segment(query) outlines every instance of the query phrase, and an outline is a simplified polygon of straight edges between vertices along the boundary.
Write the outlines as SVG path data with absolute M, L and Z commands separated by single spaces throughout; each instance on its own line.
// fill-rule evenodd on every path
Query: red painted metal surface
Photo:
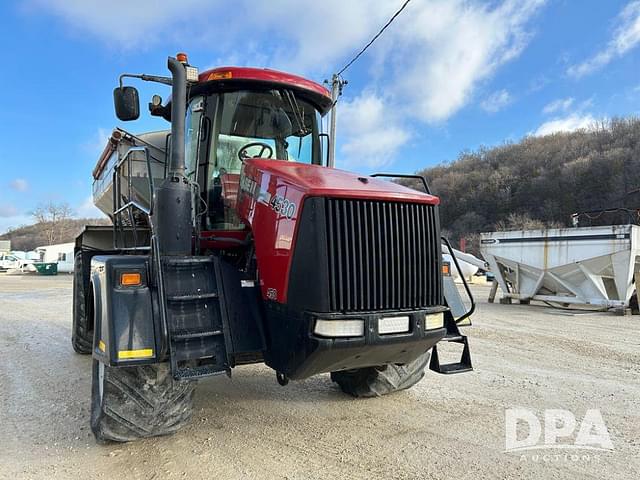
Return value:
M 235 248 L 241 246 L 243 242 L 247 240 L 250 231 L 248 228 L 245 230 L 231 230 L 205 231 L 201 232 L 200 244 L 200 248 L 204 250 L 209 249 L 224 249 Z
M 202 72 L 199 76 L 199 82 L 233 80 L 248 80 L 270 82 L 293 86 L 316 93 L 325 97 L 331 102 L 331 94 L 325 87 L 317 83 L 297 75 L 269 69 L 246 67 L 218 67 L 213 69 Z
M 311 196 L 320 196 L 423 203 L 435 205 L 439 203 L 438 197 L 421 193 L 391 182 L 324 167 L 278 160 L 249 159 L 245 160 L 238 199 L 238 211 L 241 219 L 249 225 L 253 233 L 257 260 L 260 273 L 262 294 L 265 299 L 286 303 L 290 268 L 297 231 L 296 226 L 305 198 Z M 287 200 L 287 212 L 276 212 L 270 201 L 275 197 Z
M 382 179 L 359 175 L 352 172 L 295 162 L 266 159 L 252 159 L 245 162 L 259 170 L 267 172 L 282 179 L 283 181 L 301 188 L 305 195 L 314 196 L 328 196 L 346 198 L 359 198 L 376 200 L 403 201 L 436 205 L 439 204 L 439 198 Z

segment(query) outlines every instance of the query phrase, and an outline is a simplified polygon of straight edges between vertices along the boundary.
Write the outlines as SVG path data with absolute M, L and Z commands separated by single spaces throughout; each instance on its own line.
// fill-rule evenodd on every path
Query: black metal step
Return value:
M 228 372 L 230 368 L 224 329 L 226 328 L 226 311 L 223 307 L 222 288 L 218 279 L 218 258 L 211 256 L 182 256 L 180 257 L 162 257 L 161 262 L 164 277 L 166 316 L 169 330 L 170 350 L 170 360 L 173 377 L 177 379 L 193 379 Z
M 178 295 L 173 295 L 167 296 L 167 302 L 184 302 L 204 299 L 213 298 L 218 298 L 219 294 L 216 292 L 210 292 L 208 293 L 201 293 Z
M 446 336 L 441 339 L 441 341 L 452 342 L 460 343 L 464 343 L 464 339 L 467 338 L 462 335 L 449 335 L 451 336 Z
M 441 364 L 440 362 L 437 345 L 433 345 L 429 368 L 433 371 L 443 374 L 454 374 L 472 371 L 473 369 L 467 337 L 463 335 L 449 335 L 451 336 L 446 336 L 440 341 L 445 341 L 459 343 L 463 345 L 463 350 L 460 362 L 445 364 Z
M 183 257 L 179 256 L 173 257 L 166 256 L 162 258 L 164 264 L 170 266 L 181 265 L 185 265 L 204 264 L 213 263 L 215 257 L 207 256 L 191 256 Z
M 175 332 L 171 333 L 172 340 L 180 340 L 196 338 L 215 336 L 224 334 L 221 330 L 216 330 L 214 331 L 206 331 L 184 332 Z
M 448 374 L 454 374 L 468 372 L 474 370 L 471 366 L 461 363 L 453 363 L 440 366 L 440 371 L 437 373 Z
M 204 366 L 192 367 L 177 368 L 173 374 L 174 378 L 178 380 L 182 380 L 198 378 L 210 376 L 219 375 L 227 373 L 227 369 L 220 370 L 217 366 L 208 365 Z

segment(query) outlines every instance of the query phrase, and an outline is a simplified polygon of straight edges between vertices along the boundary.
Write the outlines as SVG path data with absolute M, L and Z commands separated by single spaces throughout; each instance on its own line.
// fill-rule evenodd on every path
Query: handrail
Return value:
M 465 288 L 467 294 L 471 302 L 471 306 L 469 310 L 455 321 L 456 325 L 460 323 L 464 320 L 468 318 L 474 313 L 476 305 L 473 296 L 460 267 L 457 258 L 456 258 L 450 243 L 444 236 L 440 238 L 446 246 L 458 272 Z
M 114 212 L 114 214 L 120 213 L 130 207 L 134 207 L 141 211 L 147 215 L 150 215 L 150 210 L 147 208 L 139 204 L 138 202 L 134 201 L 129 201 L 128 203 L 124 205 Z
M 383 173 L 376 173 L 369 176 L 374 177 L 381 177 L 398 178 L 402 178 L 419 179 L 422 183 L 427 194 L 431 195 L 432 193 L 429 187 L 425 177 L 415 174 L 405 174 Z
M 125 239 L 122 249 L 135 250 L 148 250 L 151 246 L 138 246 L 138 235 L 134 213 L 134 209 L 140 211 L 147 217 L 151 230 L 153 230 L 151 220 L 153 209 L 154 185 L 151 167 L 151 158 L 148 148 L 144 146 L 133 146 L 128 149 L 121 159 L 116 162 L 113 168 L 113 206 L 114 236 L 113 240 L 115 249 L 120 249 L 118 238 Z M 150 204 L 148 208 L 142 205 L 137 201 L 132 199 L 133 194 L 132 175 L 132 154 L 136 152 L 144 152 L 147 170 L 147 180 L 149 184 L 149 202 Z M 125 212 L 128 218 L 128 222 L 132 230 L 134 247 L 127 247 L 122 216 Z M 121 179 L 121 168 L 126 164 L 128 170 L 127 189 L 125 199 L 126 203 L 122 206 L 123 198 Z

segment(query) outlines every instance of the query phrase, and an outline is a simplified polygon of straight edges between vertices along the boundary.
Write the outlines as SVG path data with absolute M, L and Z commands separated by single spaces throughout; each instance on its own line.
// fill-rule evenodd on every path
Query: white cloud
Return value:
M 20 178 L 17 178 L 10 182 L 10 187 L 14 190 L 21 192 L 24 192 L 28 190 L 29 186 L 28 182 L 24 179 Z
M 409 133 L 400 123 L 384 100 L 371 92 L 366 92 L 350 101 L 342 102 L 337 118 L 341 130 L 338 137 L 347 139 L 340 147 L 338 157 L 338 166 L 379 168 L 392 162 L 397 151 L 410 137 Z
M 85 198 L 83 202 L 76 208 L 74 209 L 77 217 L 82 218 L 100 218 L 105 217 L 104 213 L 95 206 L 93 202 L 93 198 L 90 196 Z
M 327 0 L 321 2 L 237 0 L 231 8 L 220 8 L 219 2 L 166 0 L 159 5 L 149 0 L 133 2 L 120 0 L 108 2 L 93 0 L 31 0 L 41 6 L 40 10 L 60 17 L 74 29 L 90 33 L 112 46 L 135 48 L 155 43 L 178 44 L 187 51 L 192 44 L 201 47 L 204 41 L 214 45 L 210 59 L 192 59 L 204 66 L 212 59 L 244 64 L 256 62 L 261 66 L 288 70 L 322 80 L 338 70 L 370 39 L 398 8 L 399 3 L 386 0 Z M 411 119 L 432 124 L 444 122 L 470 102 L 478 86 L 490 78 L 504 64 L 518 57 L 531 38 L 530 21 L 547 0 L 507 0 L 479 3 L 468 0 L 418 0 L 411 3 L 377 42 L 359 61 L 358 67 L 369 66 L 361 91 L 384 92 L 384 109 L 396 117 L 396 125 L 390 131 L 385 120 L 381 120 L 382 131 L 373 132 L 366 144 L 393 145 L 406 141 L 410 137 L 400 125 Z M 356 135 L 344 138 L 345 153 L 355 154 L 365 134 L 351 126 L 344 128 L 343 118 L 352 113 L 339 114 L 340 135 Z M 340 108 L 350 108 L 347 101 Z M 377 151 L 389 150 L 384 146 Z
M 570 76 L 579 78 L 588 74 L 606 65 L 616 58 L 621 57 L 634 48 L 640 43 L 640 0 L 635 0 L 626 5 L 616 19 L 617 27 L 612 37 L 605 48 L 587 60 L 579 64 L 571 66 L 567 72 Z
M 537 130 L 532 134 L 535 136 L 542 136 L 560 132 L 570 132 L 583 129 L 589 129 L 596 124 L 597 120 L 590 114 L 586 114 L 582 115 L 578 114 L 572 114 L 567 116 L 555 118 L 546 122 L 539 126 Z
M 89 153 L 96 156 L 100 155 L 104 149 L 111 134 L 111 130 L 103 128 L 98 128 L 90 139 L 83 143 L 82 147 Z
M 390 63 L 396 63 L 395 74 L 392 84 L 397 84 L 400 95 L 412 114 L 422 120 L 430 123 L 444 121 L 467 104 L 479 83 L 487 79 L 503 64 L 516 58 L 528 43 L 530 36 L 525 27 L 544 2 L 540 0 L 516 1 L 507 0 L 492 9 L 488 4 L 473 4 L 460 0 L 452 1 L 432 1 L 421 3 L 412 10 L 407 25 L 397 29 L 389 38 L 388 48 L 385 54 L 389 55 Z
M 558 112 L 566 112 L 573 104 L 575 100 L 572 96 L 568 98 L 555 100 L 549 103 L 543 108 L 542 112 L 545 114 L 552 114 Z
M 108 44 L 131 49 L 152 44 L 163 38 L 172 37 L 173 26 L 201 13 L 203 8 L 214 5 L 206 0 L 170 0 L 159 2 L 152 0 L 111 0 L 107 1 L 97 0 L 31 0 L 29 7 L 34 12 L 47 11 L 61 18 L 79 32 L 92 34 Z
M 511 103 L 513 99 L 510 93 L 504 89 L 495 92 L 481 102 L 480 106 L 489 113 L 495 113 L 501 110 Z

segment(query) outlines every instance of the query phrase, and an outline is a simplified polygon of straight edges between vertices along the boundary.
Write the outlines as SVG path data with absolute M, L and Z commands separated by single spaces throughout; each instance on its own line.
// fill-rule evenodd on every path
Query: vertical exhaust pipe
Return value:
M 172 74 L 172 94 L 171 117 L 171 130 L 172 144 L 169 168 L 169 176 L 175 175 L 180 176 L 184 176 L 185 170 L 185 152 L 184 148 L 185 140 L 186 95 L 186 78 L 185 65 L 173 57 L 168 57 L 168 67 Z
M 168 57 L 168 67 L 172 74 L 171 125 L 171 147 L 167 177 L 155 188 L 154 201 L 153 222 L 158 243 L 160 255 L 192 255 L 192 236 L 193 232 L 191 215 L 192 211 L 191 200 L 191 191 L 189 183 L 185 176 L 185 128 L 186 106 L 186 87 L 187 83 L 185 65 L 173 57 Z

